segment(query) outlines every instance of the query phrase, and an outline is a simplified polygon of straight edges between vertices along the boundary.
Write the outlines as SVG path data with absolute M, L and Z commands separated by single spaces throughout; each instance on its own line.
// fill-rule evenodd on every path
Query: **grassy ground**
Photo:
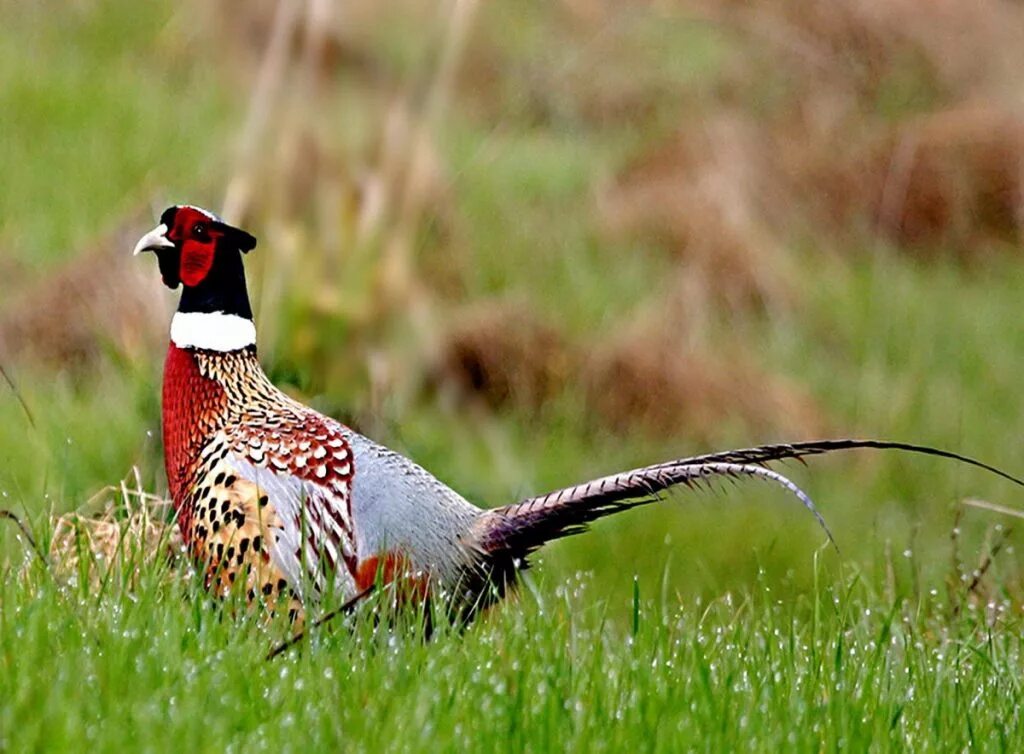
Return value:
M 210 602 L 188 576 L 142 550 L 129 574 L 104 579 L 43 568 L 8 522 L 0 520 L 0 750 L 426 750 L 821 749 L 1019 750 L 1021 567 L 1007 519 L 959 504 L 967 496 L 1017 506 L 1022 492 L 981 472 L 930 459 L 860 454 L 788 469 L 819 503 L 842 549 L 833 552 L 809 516 L 784 494 L 752 483 L 672 496 L 664 505 L 620 516 L 542 552 L 521 596 L 462 633 L 444 629 L 424 643 L 411 626 L 377 627 L 367 614 L 268 663 L 263 657 L 288 631 Z M 589 370 L 588 356 L 649 310 L 672 323 L 680 259 L 646 234 L 624 238 L 604 231 L 595 195 L 693 108 L 720 97 L 731 108 L 746 95 L 728 81 L 737 41 L 703 22 L 642 18 L 618 33 L 568 34 L 545 5 L 526 12 L 482 11 L 467 56 L 468 93 L 458 89 L 433 154 L 446 167 L 443 197 L 417 227 L 416 261 L 442 319 L 464 303 L 516 300 L 555 326 Z M 0 263 L 0 315 L 28 282 L 41 280 L 141 204 L 182 197 L 216 205 L 245 103 L 238 80 L 186 14 L 160 2 L 139 10 L 116 3 L 83 4 L 58 15 L 23 4 L 5 5 L 0 42 Z M 858 234 L 812 243 L 797 229 L 753 276 L 787 268 L 784 303 L 682 310 L 697 332 L 666 343 L 697 360 L 720 350 L 749 354 L 766 375 L 783 376 L 821 410 L 821 432 L 909 440 L 959 450 L 1021 473 L 1019 376 L 1024 370 L 1024 334 L 1016 325 L 1023 284 L 1014 255 L 993 253 L 972 265 L 941 249 L 923 254 Z M 321 305 L 317 260 L 329 254 L 311 232 L 298 265 L 274 257 L 293 233 L 261 204 L 252 221 L 263 242 L 253 260 L 268 370 L 291 392 L 367 428 L 485 506 L 603 473 L 705 449 L 788 439 L 785 421 L 751 422 L 747 394 L 718 406 L 711 422 L 680 414 L 676 431 L 608 427 L 576 374 L 536 404 L 513 400 L 494 408 L 452 400 L 442 385 L 374 397 L 366 350 L 405 350 L 410 336 L 391 320 L 361 325 L 359 307 Z M 73 510 L 136 467 L 145 490 L 163 491 L 158 419 L 159 348 L 123 351 L 100 337 L 88 368 L 24 356 L 3 363 L 19 392 L 0 382 L 0 504 L 28 520 L 45 548 L 53 514 Z M 390 85 L 416 68 L 419 48 L 398 31 L 376 31 L 377 75 Z M 337 152 L 366 156 L 377 110 L 343 74 L 344 90 L 363 108 Z M 296 292 L 276 306 L 265 303 L 277 274 Z M 782 93 L 755 96 L 755 111 L 767 119 Z M 106 493 L 84 512 L 99 511 L 118 494 Z M 634 64 L 633 76 L 620 75 L 618 59 Z
M 871 577 L 821 568 L 817 597 L 781 598 L 772 586 L 754 581 L 740 596 L 722 596 L 708 603 L 659 594 L 661 584 L 640 580 L 636 600 L 607 600 L 588 578 L 546 579 L 531 593 L 462 634 L 445 630 L 425 644 L 409 626 L 385 630 L 366 619 L 270 662 L 261 658 L 284 631 L 225 614 L 187 589 L 163 583 L 150 571 L 130 601 L 113 585 L 104 593 L 60 589 L 38 571 L 25 583 L 5 578 L 0 642 L 3 742 L 7 750 L 198 751 L 249 750 L 263 751 L 578 750 L 881 750 L 888 749 L 1013 751 L 1020 747 L 1020 616 L 1002 614 L 1002 603 L 952 616 L 944 598 L 903 599 L 875 590 Z

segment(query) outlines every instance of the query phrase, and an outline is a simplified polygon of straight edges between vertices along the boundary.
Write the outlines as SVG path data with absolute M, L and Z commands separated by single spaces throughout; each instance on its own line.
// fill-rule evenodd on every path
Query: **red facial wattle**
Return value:
M 201 283 L 209 273 L 214 263 L 218 239 L 222 234 L 211 228 L 212 222 L 209 216 L 191 207 L 186 206 L 179 209 L 175 216 L 173 227 L 169 230 L 168 237 L 177 242 L 180 250 L 178 277 L 185 286 L 193 287 Z
M 195 286 L 203 281 L 213 265 L 215 253 L 215 240 L 211 239 L 205 242 L 189 239 L 182 244 L 179 275 L 182 283 L 187 286 Z

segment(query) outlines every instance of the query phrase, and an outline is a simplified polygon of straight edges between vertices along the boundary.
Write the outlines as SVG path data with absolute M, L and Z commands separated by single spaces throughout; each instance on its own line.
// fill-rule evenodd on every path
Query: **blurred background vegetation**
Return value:
M 0 504 L 36 522 L 74 509 L 96 514 L 115 496 L 102 490 L 137 470 L 145 489 L 165 492 L 159 436 L 159 378 L 174 294 L 162 288 L 152 262 L 129 257 L 133 241 L 172 202 L 200 203 L 255 232 L 261 244 L 247 260 L 263 359 L 272 378 L 288 392 L 412 457 L 485 507 L 616 470 L 707 450 L 825 436 L 872 436 L 940 445 L 1022 472 L 1024 333 L 1017 322 L 1021 295 L 1024 7 L 1008 0 L 811 0 L 614 2 L 606 0 L 486 3 L 469 0 L 286 0 L 6 2 L 0 3 L 0 365 Z M 809 516 L 780 492 L 746 484 L 674 496 L 671 503 L 603 521 L 592 534 L 553 546 L 542 558 L 550 581 L 587 569 L 610 595 L 629 596 L 634 574 L 684 595 L 717 594 L 761 579 L 783 591 L 806 591 L 822 536 Z M 967 468 L 929 459 L 863 454 L 789 469 L 821 506 L 842 547 L 841 561 L 881 574 L 896 591 L 934 589 L 955 576 L 950 557 L 974 567 L 1009 520 L 959 504 L 969 496 L 1024 508 L 1022 492 Z M 996 564 L 1001 589 L 1015 595 L 1021 571 L 1011 536 Z M 23 545 L 0 529 L 0 562 L 21 560 Z

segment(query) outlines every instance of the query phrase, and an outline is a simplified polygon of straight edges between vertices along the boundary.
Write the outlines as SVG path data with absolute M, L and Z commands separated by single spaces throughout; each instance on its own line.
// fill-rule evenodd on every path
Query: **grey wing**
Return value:
M 346 427 L 343 433 L 354 455 L 354 475 L 351 506 L 359 560 L 395 551 L 410 558 L 414 567 L 443 578 L 456 578 L 477 556 L 466 543 L 471 528 L 483 512 L 413 461 L 376 443 Z

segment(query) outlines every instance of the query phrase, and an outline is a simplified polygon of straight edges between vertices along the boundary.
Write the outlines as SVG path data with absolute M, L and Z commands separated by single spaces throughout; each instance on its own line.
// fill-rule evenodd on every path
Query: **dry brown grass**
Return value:
M 751 122 L 731 114 L 690 124 L 625 167 L 611 186 L 600 193 L 599 208 L 603 228 L 616 239 L 637 238 L 662 246 L 679 259 L 686 275 L 697 278 L 709 304 L 739 309 L 755 306 L 779 307 L 789 303 L 792 265 L 764 216 L 777 196 L 768 179 L 771 171 L 765 137 Z
M 705 3 L 700 0 L 684 0 L 680 6 L 737 31 L 756 44 L 751 58 L 772 68 L 798 70 L 805 75 L 788 82 L 796 89 L 819 91 L 823 97 L 835 98 L 837 91 L 853 99 L 846 107 L 878 104 L 872 101 L 886 86 L 907 75 L 924 77 L 919 83 L 931 85 L 939 96 L 958 98 L 974 96 L 1006 96 L 1024 58 L 1019 42 L 1024 32 L 1024 14 L 1017 3 L 995 0 L 966 3 L 955 0 L 769 0 L 765 2 L 734 0 L 724 3 Z M 758 83 L 757 77 L 749 77 L 750 84 Z
M 225 63 L 252 88 L 248 115 L 239 141 L 237 166 L 225 197 L 225 212 L 233 219 L 256 218 L 264 241 L 258 261 L 263 288 L 255 291 L 265 353 L 285 353 L 306 363 L 317 363 L 321 373 L 394 394 L 413 394 L 434 357 L 439 334 L 432 272 L 421 265 L 419 254 L 444 247 L 452 225 L 445 164 L 439 155 L 436 133 L 449 102 L 465 39 L 471 33 L 476 1 L 425 2 L 413 0 L 396 5 L 356 2 L 340 6 L 324 1 L 305 3 L 289 1 L 245 6 L 224 1 L 209 11 L 223 23 L 241 13 L 246 34 L 227 45 Z M 416 64 L 393 59 L 389 42 L 404 25 L 417 32 L 407 49 Z M 382 335 L 407 334 L 399 349 L 380 345 Z M 323 334 L 343 329 L 351 335 L 342 348 Z M 277 327 L 286 311 L 292 328 L 285 338 Z M 367 365 L 358 376 L 352 365 Z
M 1024 165 L 1024 119 L 1010 111 L 983 106 L 957 108 L 927 116 L 905 126 L 894 139 L 886 182 L 879 193 L 878 228 L 904 246 L 919 247 L 930 242 L 952 245 L 964 257 L 976 256 L 996 242 L 1012 242 L 1018 238 L 1021 229 L 1022 169 Z
M 956 248 L 962 257 L 971 257 L 995 240 L 1013 240 L 1019 236 L 1020 179 L 1022 115 L 1016 100 L 1018 72 L 1024 63 L 1024 8 L 998 0 L 972 4 L 910 0 L 859 2 L 779 2 L 756 5 L 734 4 L 732 20 L 753 36 L 773 42 L 769 52 L 753 58 L 788 79 L 792 90 L 762 129 L 769 134 L 775 182 L 789 189 L 793 203 L 812 211 L 805 215 L 810 226 L 833 242 L 863 230 L 881 233 L 890 240 L 919 252 L 926 248 Z
M 481 302 L 461 312 L 446 338 L 436 372 L 436 379 L 463 398 L 478 398 L 492 408 L 515 406 L 534 411 L 560 393 L 579 365 L 579 356 L 556 328 L 542 320 L 524 304 L 509 302 Z
M 805 437 L 821 435 L 826 424 L 822 409 L 796 384 L 759 366 L 755 356 L 734 343 L 707 342 L 698 332 L 682 323 L 671 323 L 660 317 L 643 317 L 625 327 L 616 339 L 593 348 L 581 375 L 589 409 L 604 427 L 622 433 L 639 431 L 656 436 L 670 437 L 684 434 L 701 442 L 713 442 L 722 435 L 724 426 L 741 426 L 765 436 Z
M 744 426 L 760 432 L 803 437 L 821 434 L 826 424 L 822 410 L 797 385 L 758 366 L 754 355 L 743 351 L 737 343 L 710 342 L 701 336 L 702 318 L 686 320 L 691 301 L 666 308 L 656 300 L 609 342 L 600 337 L 571 344 L 558 330 L 521 305 L 504 302 L 475 305 L 451 329 L 434 376 L 441 386 L 464 398 L 480 400 L 489 407 L 534 413 L 567 391 L 581 390 L 587 415 L 596 427 L 615 433 L 639 432 L 662 437 L 686 435 L 709 443 L 721 435 L 724 425 Z
M 83 506 L 80 512 L 74 512 L 54 518 L 48 556 L 49 565 L 57 579 L 74 583 L 86 580 L 93 586 L 99 586 L 113 578 L 130 588 L 135 585 L 141 573 L 152 573 L 152 566 L 159 561 L 165 563 L 168 573 L 180 576 L 191 568 L 178 528 L 171 521 L 171 506 L 170 501 L 144 491 L 136 471 L 130 479 L 102 490 Z
M 1017 101 L 1018 73 L 1024 63 L 1024 7 L 999 0 L 968 4 L 945 0 L 778 0 L 756 3 L 737 1 L 724 4 L 685 2 L 676 7 L 713 22 L 739 42 L 718 98 L 687 112 L 685 124 L 667 139 L 656 141 L 623 168 L 599 204 L 605 228 L 617 237 L 654 241 L 703 271 L 709 285 L 728 302 L 785 298 L 786 244 L 795 237 L 833 248 L 856 249 L 873 235 L 918 254 L 952 250 L 962 259 L 974 260 L 1021 240 L 1021 167 L 1024 160 L 1024 116 Z
M 947 248 L 972 261 L 1019 240 L 1024 125 L 1015 99 L 1018 73 L 1024 63 L 1024 8 L 1004 0 L 793 0 L 644 3 L 568 0 L 532 12 L 531 40 L 506 38 L 509 12 L 496 5 L 409 0 L 393 4 L 223 0 L 201 7 L 210 29 L 233 29 L 223 41 L 225 72 L 253 90 L 225 203 L 232 214 L 261 228 L 257 299 L 264 353 L 312 366 L 316 373 L 381 394 L 415 396 L 424 379 L 436 379 L 493 407 L 535 408 L 585 374 L 595 414 L 611 427 L 672 431 L 683 414 L 697 433 L 735 416 L 756 426 L 799 430 L 817 425 L 821 415 L 787 380 L 763 372 L 739 341 L 709 343 L 708 324 L 722 315 L 750 317 L 792 306 L 799 259 L 789 249 L 795 240 L 850 252 L 876 237 L 921 255 Z M 500 127 L 544 128 L 554 123 L 620 139 L 623 127 L 644 137 L 611 177 L 594 171 L 592 229 L 611 246 L 658 247 L 679 263 L 662 298 L 643 301 L 621 324 L 617 342 L 569 343 L 559 329 L 525 307 L 467 297 L 460 279 L 458 189 L 439 134 L 452 107 Z M 163 339 L 166 316 L 152 308 L 162 295 L 153 274 L 121 253 L 131 241 L 116 235 L 112 242 L 29 289 L 0 310 L 0 349 L 62 364 L 87 363 L 106 347 L 133 356 Z M 680 88 L 651 46 L 666 42 L 651 30 L 708 22 L 724 42 L 725 58 L 713 81 Z M 753 385 L 766 396 L 746 404 Z
M 40 362 L 60 369 L 89 367 L 112 354 L 132 360 L 156 353 L 165 343 L 168 300 L 158 277 L 129 254 L 140 229 L 153 218 L 142 219 L 139 212 L 114 232 L 89 246 L 53 272 L 10 293 L 0 306 L 0 356 Z

